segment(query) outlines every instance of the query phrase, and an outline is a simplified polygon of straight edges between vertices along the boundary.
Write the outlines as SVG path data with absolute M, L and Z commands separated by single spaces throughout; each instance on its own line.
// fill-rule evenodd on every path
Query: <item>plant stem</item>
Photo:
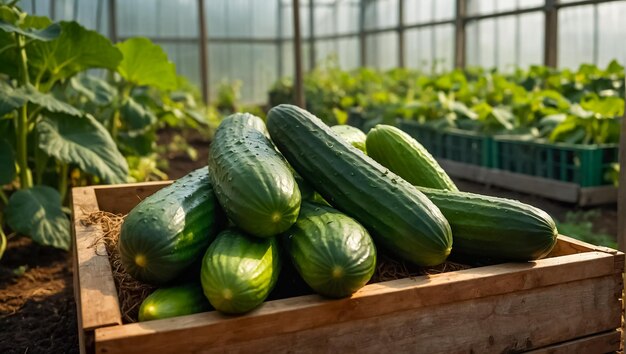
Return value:
M 28 126 L 28 104 L 24 104 L 17 118 L 17 160 L 20 170 L 19 176 L 20 180 L 20 188 L 24 189 L 32 187 L 32 178 L 30 170 L 28 166 L 27 146 Z M 24 37 L 17 34 L 15 36 L 17 42 L 18 54 L 18 59 L 20 66 L 21 75 L 20 76 L 20 84 L 25 87 L 29 82 L 29 77 L 26 52 L 24 45 Z
M 8 205 L 9 200 L 5 192 L 0 187 L 0 200 L 6 205 Z M 1 228 L 1 224 L 0 226 Z
M 129 99 L 132 88 L 130 85 L 127 84 L 122 87 L 120 100 L 111 119 L 109 131 L 113 139 L 117 144 L 117 133 L 118 125 L 120 118 L 120 107 Z
M 6 249 L 7 243 L 7 238 L 5 234 L 4 235 L 3 226 L 1 222 L 0 225 L 0 258 L 1 260 Z
M 60 165 L 59 185 L 58 188 L 61 198 L 62 204 L 65 199 L 66 193 L 67 195 L 68 183 L 68 176 L 69 164 L 61 162 Z

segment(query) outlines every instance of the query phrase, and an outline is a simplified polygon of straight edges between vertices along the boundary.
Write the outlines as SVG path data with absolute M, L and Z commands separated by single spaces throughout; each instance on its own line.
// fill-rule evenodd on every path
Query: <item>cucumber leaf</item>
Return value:
M 89 114 L 82 117 L 72 117 L 60 114 L 46 116 L 37 126 L 37 130 L 40 148 L 48 154 L 63 162 L 78 165 L 83 171 L 97 176 L 107 183 L 123 183 L 127 181 L 128 173 L 128 167 L 126 161 L 117 148 L 115 143 L 105 128 Z
M 1 81 L 0 82 L 0 117 L 24 105 L 28 101 L 24 94 L 19 91 L 14 89 L 9 85 Z
M 59 193 L 53 188 L 46 186 L 36 186 L 31 188 L 19 190 L 13 193 L 5 210 L 7 223 L 14 231 L 29 236 L 36 242 L 45 245 L 67 250 L 70 248 L 70 224 L 67 216 L 63 213 L 61 199 Z
M 153 112 L 149 109 L 135 101 L 133 98 L 129 98 L 126 102 L 122 107 L 120 112 L 123 119 L 126 123 L 129 130 L 134 131 L 143 131 L 147 128 L 156 123 L 157 119 Z
M 4 21 L 0 19 L 0 30 L 10 33 L 16 33 L 24 36 L 31 39 L 42 41 L 50 41 L 55 39 L 59 36 L 61 32 L 61 28 L 58 23 L 54 23 L 43 29 L 31 28 L 22 28 L 10 23 Z
M 82 75 L 71 78 L 70 83 L 72 89 L 85 97 L 91 102 L 99 106 L 105 106 L 111 104 L 117 93 L 114 87 L 113 87 L 106 81 L 91 75 Z
M 43 93 L 39 92 L 36 88 L 29 84 L 28 83 L 25 87 L 18 90 L 28 101 L 32 103 L 40 106 L 46 110 L 50 112 L 62 113 L 67 114 L 73 116 L 81 116 L 83 113 L 79 110 L 75 108 L 71 105 L 61 101 L 49 93 Z
M 50 76 L 52 81 L 68 78 L 82 71 L 92 68 L 100 68 L 115 69 L 122 59 L 121 52 L 111 44 L 109 39 L 94 31 L 88 30 L 76 22 L 60 22 L 61 34 L 57 39 L 47 42 L 35 42 L 28 46 L 28 55 L 29 65 L 35 69 L 40 77 Z
M 16 171 L 15 168 L 14 152 L 9 142 L 3 139 L 0 139 L 0 185 L 8 184 L 14 180 Z
M 116 45 L 123 55 L 123 60 L 119 63 L 118 72 L 126 81 L 138 86 L 153 86 L 161 90 L 174 90 L 177 86 L 177 81 L 175 64 L 169 61 L 167 55 L 161 47 L 151 42 L 148 38 L 136 37 L 127 40 Z

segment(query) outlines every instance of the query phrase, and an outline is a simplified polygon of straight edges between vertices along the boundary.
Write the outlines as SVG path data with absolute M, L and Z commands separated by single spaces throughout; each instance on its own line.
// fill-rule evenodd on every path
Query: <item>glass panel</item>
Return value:
M 417 29 L 410 29 L 405 32 L 405 65 L 410 68 L 419 69 L 430 73 L 432 68 L 433 48 L 433 33 L 431 28 L 419 28 Z
M 368 67 L 374 67 L 382 70 L 397 67 L 398 62 L 397 58 L 398 50 L 398 39 L 396 32 L 388 32 L 379 34 L 366 36 L 366 52 L 367 58 L 366 62 Z
M 598 18 L 602 20 L 599 22 L 598 51 L 598 65 L 604 67 L 613 59 L 617 59 L 622 65 L 626 64 L 626 53 L 625 36 L 626 32 L 624 29 L 623 21 L 626 17 L 626 1 L 620 1 L 598 5 Z
M 339 0 L 337 4 L 337 9 L 338 25 L 337 32 L 342 34 L 347 33 L 353 33 L 358 31 L 359 21 L 359 7 L 358 2 L 350 0 L 342 0 L 344 1 Z
M 482 66 L 486 68 L 490 68 L 496 65 L 495 59 L 496 55 L 495 50 L 496 37 L 495 32 L 495 19 L 486 19 L 476 22 L 471 22 L 467 27 L 467 45 L 468 49 L 467 64 L 471 66 Z
M 335 34 L 337 31 L 337 24 L 338 20 L 337 13 L 334 7 L 328 6 L 315 6 L 315 37 L 319 36 Z
M 405 0 L 404 9 L 404 21 L 405 25 L 409 25 L 419 23 L 431 22 L 433 19 L 433 4 L 434 0 Z
M 454 19 L 456 14 L 455 13 L 455 0 L 438 0 L 433 4 L 435 4 L 434 15 L 434 20 L 437 21 L 447 20 Z
M 594 22 L 593 5 L 587 6 L 577 6 L 568 8 L 564 8 L 559 11 L 559 27 L 558 40 L 559 44 L 558 51 L 558 63 L 559 67 L 577 67 L 582 63 L 589 63 L 593 62 L 594 43 Z
M 498 18 L 495 20 L 497 29 L 495 33 L 496 41 L 497 54 L 496 63 L 497 67 L 502 71 L 508 72 L 513 70 L 517 63 L 519 46 L 517 35 L 517 27 L 519 23 L 516 16 L 507 16 Z
M 389 28 L 398 25 L 398 0 L 374 0 L 366 3 L 365 14 L 365 28 L 368 29 Z
M 359 52 L 360 54 L 359 46 L 358 37 L 352 37 L 350 38 L 340 39 L 337 41 L 338 45 L 338 58 L 340 67 L 345 70 L 353 69 L 359 67 Z
M 434 27 L 435 35 L 435 70 L 439 72 L 451 70 L 454 66 L 454 25 L 441 25 Z
M 519 42 L 520 47 L 518 51 L 518 60 L 517 64 L 523 68 L 527 67 L 530 65 L 543 63 L 544 49 L 544 42 L 545 16 L 539 11 L 519 16 Z

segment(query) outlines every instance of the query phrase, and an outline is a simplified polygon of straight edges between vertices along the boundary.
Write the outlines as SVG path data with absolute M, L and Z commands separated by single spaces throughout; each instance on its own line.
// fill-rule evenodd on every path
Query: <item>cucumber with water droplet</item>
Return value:
M 121 229 L 118 246 L 124 270 L 134 278 L 141 281 L 157 285 L 165 284 L 177 278 L 187 267 L 200 258 L 216 234 L 221 224 L 222 214 L 213 191 L 213 186 L 209 177 L 210 171 L 205 167 L 194 171 L 146 198 L 133 208 L 126 217 Z
M 281 264 L 278 245 L 275 237 L 265 238 L 258 238 L 250 236 L 236 229 L 229 229 L 222 231 L 207 250 L 203 258 L 201 268 L 201 282 L 205 295 L 215 309 L 221 312 L 235 314 L 248 312 L 260 305 L 267 297 L 275 285 L 279 275 Z
M 211 309 L 210 304 L 203 293 L 201 285 L 194 283 L 185 284 L 169 287 L 159 288 L 143 300 L 140 307 L 138 318 L 140 322 L 167 318 L 186 315 L 208 311 Z
M 267 127 L 273 141 L 294 169 L 304 178 L 334 207 L 355 219 L 368 229 L 377 244 L 388 249 L 392 253 L 401 258 L 419 265 L 436 265 L 445 261 L 452 249 L 452 237 L 450 226 L 439 209 L 422 193 L 410 184 L 381 165 L 342 139 L 318 118 L 304 110 L 292 105 L 280 105 L 271 109 L 268 115 Z
M 338 298 L 349 296 L 365 285 L 370 279 L 375 271 L 376 261 L 376 248 L 367 230 L 355 220 L 333 208 L 303 201 L 298 221 L 286 232 L 280 238 L 286 252 L 290 257 L 297 271 L 307 284 L 316 292 L 327 297 Z
M 249 114 L 238 113 L 224 118 L 216 132 L 209 153 L 209 166 L 213 172 L 211 175 L 217 198 L 229 218 L 237 227 L 257 237 L 270 237 L 286 230 L 295 222 L 300 208 L 301 196 L 297 183 L 286 162 L 259 126 L 263 123 L 259 118 Z M 248 120 L 253 120 L 258 123 L 251 124 Z

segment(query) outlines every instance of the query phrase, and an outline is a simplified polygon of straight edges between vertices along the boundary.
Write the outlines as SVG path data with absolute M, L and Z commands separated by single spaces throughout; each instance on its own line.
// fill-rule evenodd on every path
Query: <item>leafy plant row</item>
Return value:
M 393 124 L 397 118 L 407 119 L 441 128 L 451 127 L 485 133 L 515 135 L 525 139 L 582 144 L 602 144 L 618 142 L 620 118 L 624 112 L 624 67 L 614 61 L 603 69 L 591 64 L 583 64 L 576 70 L 559 70 L 542 66 L 532 66 L 526 70 L 520 69 L 511 74 L 477 68 L 430 75 L 415 70 L 398 69 L 382 72 L 367 68 L 361 68 L 351 71 L 342 71 L 332 61 L 308 74 L 304 79 L 307 108 L 330 123 L 343 123 L 347 121 L 349 110 L 358 109 L 367 120 L 366 129 L 378 123 Z M 291 101 L 293 87 L 290 79 L 282 79 L 273 86 L 269 93 L 270 106 Z
M 12 231 L 29 236 L 36 242 L 64 249 L 70 248 L 69 220 L 62 206 L 67 196 L 68 187 L 97 183 L 123 183 L 134 180 L 145 180 L 154 174 L 165 177 L 157 167 L 157 130 L 166 126 L 207 130 L 210 118 L 217 118 L 217 111 L 206 112 L 194 99 L 194 89 L 185 79 L 176 75 L 175 67 L 162 49 L 145 38 L 132 38 L 116 44 L 94 31 L 88 30 L 76 22 L 52 22 L 49 18 L 28 15 L 13 3 L 0 5 L 0 203 L 4 205 L 4 213 L 0 213 L 1 258 L 6 242 L 3 227 L 5 221 Z

